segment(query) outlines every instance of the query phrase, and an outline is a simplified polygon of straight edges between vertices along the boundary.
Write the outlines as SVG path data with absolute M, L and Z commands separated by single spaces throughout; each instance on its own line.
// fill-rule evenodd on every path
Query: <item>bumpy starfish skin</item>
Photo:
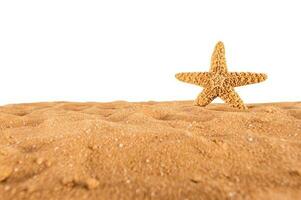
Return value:
M 242 86 L 261 82 L 267 79 L 267 75 L 262 73 L 240 72 L 227 72 L 227 66 L 225 56 L 225 50 L 224 46 L 222 42 L 218 42 L 215 47 L 211 60 L 211 67 L 209 72 L 196 72 L 180 73 L 176 74 L 176 78 L 181 81 L 193 84 L 204 87 L 203 91 L 200 93 L 195 101 L 195 104 L 201 106 L 205 106 L 212 102 L 218 96 L 232 107 L 240 109 L 247 109 L 243 102 L 237 93 L 235 92 L 234 87 Z

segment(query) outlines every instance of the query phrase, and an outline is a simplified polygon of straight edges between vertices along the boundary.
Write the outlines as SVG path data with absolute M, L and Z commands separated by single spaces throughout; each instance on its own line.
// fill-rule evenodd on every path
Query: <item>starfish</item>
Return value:
M 227 67 L 225 56 L 225 50 L 223 42 L 218 42 L 215 47 L 214 51 L 211 58 L 211 67 L 209 72 L 199 72 L 177 73 L 176 78 L 181 81 L 200 86 L 204 88 L 195 101 L 195 105 L 201 106 L 205 106 L 211 103 L 216 97 L 220 97 L 224 101 L 232 107 L 240 109 L 247 109 L 239 95 L 235 92 L 234 87 L 237 87 L 261 82 L 267 79 L 267 75 L 263 73 L 241 72 L 228 72 Z

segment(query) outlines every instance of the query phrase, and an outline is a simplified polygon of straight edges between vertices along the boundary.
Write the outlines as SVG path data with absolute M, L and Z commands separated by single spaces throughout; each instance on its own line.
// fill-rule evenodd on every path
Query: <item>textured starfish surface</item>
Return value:
M 220 97 L 224 101 L 232 107 L 240 109 L 247 109 L 239 95 L 235 92 L 234 87 L 242 86 L 261 82 L 267 79 L 267 75 L 263 73 L 241 72 L 227 72 L 227 66 L 225 56 L 225 50 L 224 46 L 222 42 L 218 42 L 215 47 L 214 51 L 211 58 L 211 67 L 209 72 L 197 72 L 177 73 L 175 77 L 181 81 L 197 85 L 204 87 L 203 91 L 199 94 L 194 104 L 201 106 L 205 106 L 212 102 L 216 97 Z

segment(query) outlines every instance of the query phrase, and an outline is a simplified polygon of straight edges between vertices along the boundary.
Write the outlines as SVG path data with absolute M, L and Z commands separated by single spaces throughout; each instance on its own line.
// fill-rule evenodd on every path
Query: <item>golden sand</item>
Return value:
M 248 105 L 248 111 L 239 111 L 221 104 L 212 104 L 205 108 L 193 105 L 190 100 L 180 102 L 155 102 L 133 103 L 123 102 L 101 103 L 68 103 L 64 102 L 9 105 L 0 107 L 0 200 L 13 199 L 132 199 L 301 199 L 301 102 Z

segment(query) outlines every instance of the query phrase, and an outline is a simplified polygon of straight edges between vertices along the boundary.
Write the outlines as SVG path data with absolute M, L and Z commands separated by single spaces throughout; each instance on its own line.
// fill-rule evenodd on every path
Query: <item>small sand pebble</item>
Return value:
M 202 178 L 200 175 L 197 175 L 193 176 L 190 180 L 195 183 L 197 183 L 201 182 Z
M 93 178 L 89 178 L 85 180 L 85 185 L 89 190 L 97 188 L 99 185 L 99 181 Z
M 61 183 L 65 186 L 73 186 L 74 184 L 74 179 L 68 177 L 64 177 L 61 181 Z
M 85 131 L 86 133 L 90 133 L 91 131 L 91 129 L 86 129 Z
M 228 195 L 230 197 L 234 197 L 236 193 L 234 192 L 229 192 Z
M 2 165 L 1 167 L 0 165 L 0 182 L 4 181 L 11 175 L 13 170 L 12 169 L 11 167 L 6 166 Z
M 3 155 L 7 155 L 7 152 L 3 150 L 0 150 L 0 154 Z
M 61 181 L 61 182 L 63 185 L 67 185 L 69 182 L 69 181 L 65 176 Z
M 40 165 L 44 162 L 44 159 L 42 158 L 37 158 L 36 161 L 37 164 Z
M 4 188 L 5 191 L 7 191 L 11 189 L 12 188 L 8 185 L 7 184 Z
M 96 145 L 89 145 L 88 148 L 92 150 L 95 150 L 99 147 Z
M 50 162 L 52 161 L 46 161 L 45 164 L 47 167 L 50 167 L 52 163 Z

